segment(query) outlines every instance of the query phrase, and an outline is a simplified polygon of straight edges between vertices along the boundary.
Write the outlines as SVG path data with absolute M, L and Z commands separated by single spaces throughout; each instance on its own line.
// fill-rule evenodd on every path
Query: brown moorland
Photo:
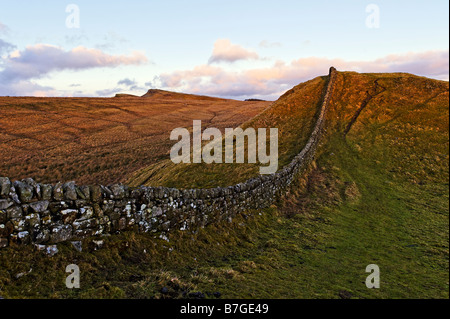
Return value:
M 204 128 L 212 126 L 222 130 L 227 127 L 235 127 L 254 117 L 273 102 L 255 101 L 240 101 L 177 93 L 159 90 L 150 90 L 142 97 L 134 97 L 130 95 L 119 95 L 113 98 L 48 98 L 26 97 L 0 97 L 0 176 L 8 176 L 15 180 L 32 176 L 36 181 L 44 183 L 73 180 L 81 184 L 99 183 L 104 184 L 123 182 L 135 171 L 166 158 L 174 142 L 169 139 L 171 130 L 177 127 L 192 127 L 192 120 L 201 120 Z

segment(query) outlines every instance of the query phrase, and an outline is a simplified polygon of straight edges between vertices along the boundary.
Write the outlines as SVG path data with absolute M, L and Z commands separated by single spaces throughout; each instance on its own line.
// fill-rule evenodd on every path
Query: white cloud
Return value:
M 209 63 L 223 62 L 227 62 L 231 63 L 241 60 L 260 59 L 259 58 L 258 54 L 252 51 L 246 49 L 236 44 L 231 43 L 230 39 L 220 39 L 215 42 L 213 51 L 212 55 L 209 60 Z
M 123 90 L 120 88 L 114 88 L 110 89 L 107 89 L 95 91 L 98 96 L 105 97 L 114 96 L 114 95 L 122 92 Z
M 12 44 L 0 38 L 0 55 L 4 53 L 6 53 L 15 49 L 15 46 Z M 0 35 L 5 34 L 3 35 L 7 35 L 10 31 L 10 29 L 5 25 L 0 22 Z M 0 62 L 1 64 L 1 60 L 0 58 Z M 1 59 L 1 55 L 0 57 Z
M 140 65 L 148 62 L 146 56 L 140 52 L 133 52 L 129 55 L 111 55 L 103 52 L 97 49 L 92 49 L 80 46 L 68 51 L 56 46 L 45 44 L 38 44 L 26 47 L 23 51 L 14 51 L 1 61 L 3 70 L 0 71 L 0 95 L 13 95 L 32 94 L 33 90 L 31 90 L 36 84 L 29 82 L 33 79 L 38 79 L 48 75 L 51 72 L 67 70 L 83 70 L 96 68 L 113 67 L 124 65 Z M 43 89 L 52 90 L 47 87 Z M 31 89 L 27 91 L 26 88 Z M 22 88 L 19 88 L 21 84 Z
M 131 80 L 127 78 L 121 80 L 116 84 L 121 85 L 131 86 L 136 85 L 136 81 L 135 80 Z
M 0 34 L 6 34 L 10 32 L 10 30 L 7 26 L 0 22 Z
M 10 43 L 7 42 L 1 39 L 0 40 L 0 54 L 9 52 L 16 48 L 15 47 L 15 46 Z
M 220 67 L 207 64 L 197 66 L 190 70 L 177 71 L 160 75 L 159 80 L 164 88 L 180 91 L 226 97 L 245 98 L 252 96 L 256 96 L 269 99 L 275 99 L 288 89 L 299 83 L 320 75 L 327 74 L 329 66 L 334 66 L 339 70 L 345 70 L 363 72 L 405 72 L 440 79 L 448 80 L 449 72 L 448 50 L 446 51 L 432 51 L 416 53 L 412 52 L 400 55 L 390 55 L 371 61 L 349 61 L 342 59 L 334 59 L 314 57 L 301 58 L 288 63 L 279 60 L 270 67 L 238 71 L 230 70 Z
M 11 80 L 20 79 L 39 78 L 53 71 L 70 70 L 80 70 L 104 67 L 116 67 L 120 65 L 139 65 L 147 62 L 147 59 L 143 53 L 135 52 L 128 56 L 121 55 L 117 56 L 107 54 L 97 49 L 91 49 L 80 46 L 69 51 L 65 51 L 61 48 L 56 46 L 45 44 L 37 44 L 33 46 L 28 46 L 25 50 L 13 52 L 4 62 L 5 66 L 4 70 L 0 74 L 0 80 Z
M 0 95 L 21 96 L 59 96 L 62 94 L 52 87 L 46 86 L 42 86 L 31 81 L 18 81 L 10 83 L 5 83 L 0 80 Z

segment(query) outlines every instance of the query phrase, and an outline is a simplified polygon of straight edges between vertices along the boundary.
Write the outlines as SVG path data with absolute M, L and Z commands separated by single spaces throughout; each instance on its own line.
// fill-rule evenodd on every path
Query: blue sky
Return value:
M 252 1 L 247 0 L 209 1 L 146 1 L 138 0 L 116 1 L 0 1 L 0 95 L 95 96 L 111 96 L 118 92 L 142 95 L 150 88 L 157 88 L 241 99 L 255 97 L 274 99 L 291 87 L 315 76 L 326 74 L 331 64 L 342 70 L 353 70 L 361 72 L 408 72 L 448 81 L 448 64 L 449 32 L 448 1 L 441 0 L 425 1 L 365 1 L 361 0 L 325 1 Z M 79 7 L 79 28 L 68 28 L 65 21 L 71 13 L 65 10 L 70 3 Z M 372 3 L 379 9 L 379 26 L 370 28 L 365 21 L 375 13 L 365 9 Z

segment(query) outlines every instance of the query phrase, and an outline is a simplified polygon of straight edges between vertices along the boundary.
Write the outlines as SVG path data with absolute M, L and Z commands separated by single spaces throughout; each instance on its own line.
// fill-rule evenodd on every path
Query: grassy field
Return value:
M 202 120 L 204 128 L 212 126 L 220 129 L 237 126 L 259 113 L 272 102 L 247 102 L 191 95 L 154 90 L 152 94 L 148 94 L 141 98 L 129 96 L 112 98 L 60 98 L 0 97 L 0 175 L 16 180 L 32 176 L 37 182 L 48 183 L 71 180 L 85 184 L 93 183 L 108 184 L 126 181 L 135 171 L 166 158 L 173 143 L 169 138 L 171 130 L 178 127 L 192 127 L 192 120 Z
M 338 76 L 327 116 L 326 129 L 316 160 L 307 175 L 298 178 L 289 193 L 275 205 L 263 211 L 251 211 L 228 223 L 200 229 L 196 234 L 180 232 L 172 234 L 169 242 L 142 234 L 126 233 L 105 238 L 105 247 L 95 251 L 90 240 L 84 241 L 84 252 L 77 252 L 69 243 L 59 245 L 59 254 L 50 258 L 30 247 L 11 247 L 0 252 L 0 295 L 6 298 L 32 297 L 63 298 L 193 298 L 202 293 L 207 298 L 343 298 L 449 298 L 449 199 L 448 168 L 449 152 L 448 111 L 449 83 L 403 74 L 362 74 L 342 72 Z M 313 120 L 321 98 L 312 92 L 322 92 L 325 78 L 318 78 L 299 86 L 255 119 L 268 126 L 275 117 L 282 131 L 291 130 L 280 137 L 280 150 L 293 147 L 292 155 L 286 151 L 282 161 L 287 162 L 303 144 L 311 126 L 297 121 L 305 110 L 305 119 Z M 72 263 L 79 265 L 81 272 L 81 290 L 65 289 L 65 267 Z M 374 263 L 380 267 L 381 289 L 367 289 L 365 267 Z M 227 165 L 220 174 L 213 171 L 216 182 L 226 184 L 239 167 Z M 201 166 L 192 166 L 192 171 L 204 177 Z M 291 114 L 295 114 L 293 121 L 284 126 Z M 182 186 L 187 180 L 178 175 Z M 307 106 L 296 110 L 296 103 Z M 236 178 L 245 178 L 248 171 Z M 160 176 L 168 178 L 163 169 Z M 202 185 L 200 178 L 193 183 Z M 210 166 L 204 170 L 216 170 Z

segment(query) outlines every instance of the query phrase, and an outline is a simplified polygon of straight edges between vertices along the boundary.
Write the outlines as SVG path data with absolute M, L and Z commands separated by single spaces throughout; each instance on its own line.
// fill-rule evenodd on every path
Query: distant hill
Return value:
M 249 98 L 251 99 L 245 99 L 246 102 L 250 102 L 261 101 L 266 101 L 261 99 Z
M 170 99 L 191 100 L 205 100 L 209 101 L 226 100 L 226 99 L 219 98 L 200 95 L 189 94 L 185 93 L 181 93 L 168 91 L 156 89 L 150 89 L 147 93 L 142 96 L 142 98 L 164 99 Z
M 129 94 L 125 94 L 119 93 L 115 95 L 115 98 L 138 98 L 139 96 Z

